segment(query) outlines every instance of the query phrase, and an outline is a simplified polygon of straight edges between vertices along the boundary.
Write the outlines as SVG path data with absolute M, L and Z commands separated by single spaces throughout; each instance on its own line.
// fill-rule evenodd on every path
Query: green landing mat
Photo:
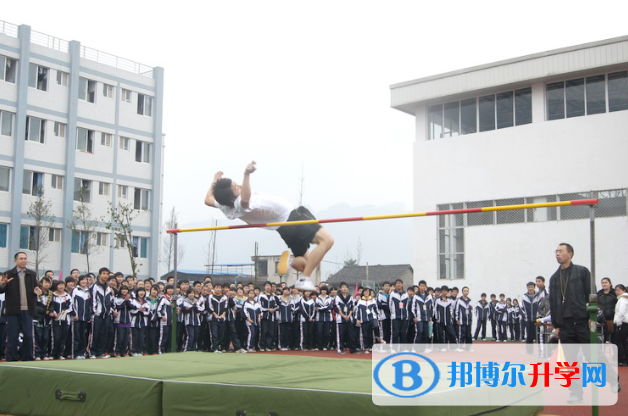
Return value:
M 188 352 L 155 356 L 86 360 L 75 360 L 0 364 L 0 412 L 18 416 L 123 416 L 127 415 L 150 416 L 192 416 L 202 415 L 235 416 L 237 411 L 245 410 L 247 416 L 267 416 L 271 411 L 280 416 L 357 415 L 434 416 L 474 415 L 483 412 L 492 416 L 526 416 L 539 412 L 542 407 L 509 407 L 505 408 L 448 406 L 430 407 L 382 407 L 374 405 L 371 398 L 371 359 L 350 359 L 269 354 L 217 354 Z M 455 402 L 456 398 L 452 391 L 451 397 L 443 397 L 443 404 Z

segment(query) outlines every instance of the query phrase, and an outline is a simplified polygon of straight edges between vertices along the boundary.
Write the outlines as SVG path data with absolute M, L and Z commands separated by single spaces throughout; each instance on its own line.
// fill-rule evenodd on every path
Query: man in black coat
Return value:
M 0 278 L 0 293 L 5 293 L 6 320 L 8 325 L 7 344 L 7 361 L 17 361 L 19 336 L 21 331 L 23 335 L 23 342 L 21 350 L 21 360 L 26 361 L 33 361 L 33 318 L 36 314 L 36 297 L 42 294 L 35 272 L 26 268 L 28 262 L 26 252 L 17 252 L 14 257 L 16 267 L 5 272 Z

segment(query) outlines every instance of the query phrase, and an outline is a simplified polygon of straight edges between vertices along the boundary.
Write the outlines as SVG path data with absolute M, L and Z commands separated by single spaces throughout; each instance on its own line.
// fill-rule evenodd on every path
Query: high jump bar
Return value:
M 167 230 L 167 233 L 174 234 L 189 232 L 210 231 L 236 229 L 272 227 L 302 225 L 305 224 L 316 224 L 344 222 L 363 221 L 430 216 L 487 212 L 526 209 L 568 206 L 598 205 L 600 199 L 585 199 L 578 200 L 542 203 L 527 204 L 474 208 L 411 213 L 382 215 L 328 219 L 321 219 L 297 221 L 238 225 L 221 226 Z

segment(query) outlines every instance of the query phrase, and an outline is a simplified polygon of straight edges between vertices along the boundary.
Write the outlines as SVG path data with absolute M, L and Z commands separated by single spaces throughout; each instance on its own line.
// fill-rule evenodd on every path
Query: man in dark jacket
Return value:
M 587 305 L 590 293 L 596 293 L 595 282 L 592 287 L 590 271 L 586 267 L 573 264 L 572 259 L 575 251 L 570 244 L 560 243 L 555 253 L 557 261 L 560 265 L 559 269 L 550 277 L 550 288 L 549 292 L 552 323 L 561 342 L 564 346 L 566 361 L 571 362 L 577 361 L 578 348 L 572 348 L 569 344 L 590 344 L 589 316 Z M 576 404 L 583 401 L 582 383 L 572 383 L 570 387 L 570 397 L 567 403 Z M 616 374 L 612 369 L 606 373 L 611 384 L 611 388 L 616 391 L 620 389 Z M 588 350 L 584 352 L 586 357 L 589 354 Z
M 7 361 L 17 361 L 18 342 L 20 331 L 23 335 L 23 342 L 21 350 L 21 360 L 26 361 L 33 361 L 33 318 L 36 314 L 36 306 L 37 296 L 42 294 L 37 281 L 36 273 L 26 268 L 28 262 L 26 252 L 17 252 L 14 257 L 16 267 L 5 272 L 0 279 L 0 293 L 5 293 L 6 320 L 8 325 L 7 344 Z

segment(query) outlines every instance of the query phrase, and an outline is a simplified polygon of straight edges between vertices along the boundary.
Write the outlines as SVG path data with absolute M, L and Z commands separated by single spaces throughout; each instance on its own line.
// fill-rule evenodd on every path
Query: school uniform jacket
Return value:
M 119 315 L 113 320 L 117 324 L 131 324 L 131 312 L 130 314 L 131 309 L 130 304 L 132 300 L 131 297 L 129 300 L 125 300 L 125 298 L 121 296 L 115 297 L 115 307 Z
M 415 318 L 422 322 L 428 322 L 432 318 L 433 314 L 434 302 L 432 297 L 428 294 L 425 295 L 425 299 L 422 298 L 420 294 L 416 294 L 413 298 L 412 310 Z
M 253 325 L 254 326 L 258 326 L 258 320 L 261 313 L 261 306 L 259 302 L 255 301 L 251 301 L 248 299 L 243 302 L 242 311 L 245 317 L 247 326 Z M 252 319 L 253 323 L 249 322 L 248 319 Z
M 480 299 L 475 305 L 475 315 L 478 322 L 482 321 L 486 321 L 488 319 L 490 311 L 490 302 L 486 301 L 484 305 Z
M 112 289 L 105 282 L 104 286 L 99 283 L 95 283 L 91 289 L 93 313 L 95 317 L 96 316 L 104 318 L 111 316 L 112 312 L 113 312 L 115 307 L 114 300 L 114 295 Z
M 6 323 L 6 319 L 4 314 L 5 304 L 5 295 L 6 294 L 2 293 L 0 295 L 0 324 L 4 324 Z
M 228 298 L 224 295 L 217 295 L 213 294 L 208 296 L 209 302 L 207 305 L 209 312 L 213 319 L 215 319 L 219 322 L 224 322 L 226 319 L 226 313 L 228 306 Z M 213 317 L 214 313 L 220 316 L 225 312 L 225 319 Z
M 151 312 L 151 302 L 144 298 L 141 302 L 138 298 L 130 300 L 131 327 L 139 329 L 146 328 L 148 325 L 148 319 Z M 145 311 L 143 313 L 139 310 L 144 307 Z
M 277 307 L 277 302 L 276 297 L 272 294 L 267 294 L 264 292 L 260 294 L 259 299 L 262 311 L 262 320 L 269 320 L 274 321 L 275 316 L 274 312 L 269 312 L 269 309 L 273 309 Z
M 407 303 L 408 295 L 405 291 L 401 292 L 393 291 L 390 295 L 389 299 L 390 317 L 391 319 L 408 320 L 409 316 L 408 315 Z
M 72 297 L 73 312 L 75 314 L 73 315 L 78 317 L 78 321 L 82 321 L 84 322 L 91 321 L 92 317 L 92 306 L 91 293 L 89 289 L 84 289 L 79 286 L 73 290 L 71 297 Z
M 461 297 L 456 301 L 455 308 L 455 320 L 462 325 L 471 325 L 472 321 L 472 313 L 473 309 L 471 305 L 471 300 L 470 298 L 466 300 Z
M 50 310 L 56 314 L 60 314 L 65 310 L 67 315 L 66 315 L 65 319 L 60 319 L 56 318 L 54 322 L 60 325 L 69 325 L 71 321 L 72 315 L 72 300 L 71 295 L 65 293 L 61 295 L 54 294 L 50 306 Z
M 502 304 L 498 302 L 495 306 L 496 320 L 500 322 L 507 322 L 508 318 L 507 309 L 507 305 L 505 302 Z
M 280 297 L 279 304 L 279 316 L 278 321 L 281 323 L 292 323 L 294 320 L 294 310 L 293 303 L 289 297 L 287 301 Z
M 356 314 L 355 319 L 361 322 L 370 322 L 374 320 L 374 311 L 377 306 L 376 304 L 376 300 L 372 299 L 368 298 L 363 298 L 359 300 L 356 306 Z
M 42 295 L 37 297 L 36 311 L 37 311 L 36 317 L 37 318 L 33 317 L 35 323 L 35 318 L 39 325 L 44 326 L 49 326 L 51 322 L 52 318 L 48 314 L 49 308 L 49 304 L 52 300 L 52 296 L 53 292 L 49 289 L 47 293 L 42 291 Z M 4 307 L 4 294 L 0 294 L 0 323 L 4 323 L 4 315 L 3 311 Z M 91 319 L 91 303 L 89 313 Z
M 324 298 L 318 296 L 315 302 L 315 306 L 319 309 L 316 312 L 316 318 L 315 316 L 317 322 L 332 322 L 332 310 L 333 306 L 332 303 L 332 299 L 329 295 Z
M 196 300 L 192 302 L 189 298 L 185 298 L 181 305 L 185 325 L 197 326 L 201 325 L 200 313 L 204 310 L 204 304 L 201 300 Z
M 163 295 L 158 299 L 157 306 L 157 316 L 161 326 L 168 326 L 172 325 L 172 316 L 173 310 L 171 298 L 167 295 Z M 167 318 L 165 322 L 161 319 L 165 316 Z
M 353 297 L 349 293 L 345 299 L 340 293 L 335 297 L 334 304 L 337 312 L 336 315 L 336 322 L 338 323 L 349 322 L 353 322 L 354 316 L 352 315 L 350 321 L 345 321 L 339 312 L 347 316 L 354 310 L 355 302 Z
M 444 300 L 442 298 L 438 298 L 435 302 L 434 315 L 436 322 L 444 324 L 449 325 L 453 324 L 454 313 L 454 308 L 455 304 L 449 297 Z
M 383 292 L 379 291 L 377 295 L 377 303 L 379 311 L 379 320 L 391 319 L 391 314 L 389 306 L 389 301 L 390 295 Z
M 521 311 L 522 317 L 524 321 L 535 322 L 538 309 L 538 303 L 534 302 L 534 299 L 536 295 L 532 295 L 532 299 L 530 299 L 530 295 L 526 292 L 522 297 L 521 304 Z
M 298 305 L 299 322 L 308 322 L 315 317 L 315 304 L 311 297 L 308 301 L 303 298 L 302 297 Z

